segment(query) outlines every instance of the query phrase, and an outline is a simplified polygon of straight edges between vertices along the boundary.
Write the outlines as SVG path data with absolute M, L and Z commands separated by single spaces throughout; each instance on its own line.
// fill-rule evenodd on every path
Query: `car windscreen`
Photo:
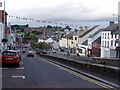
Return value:
M 16 56 L 16 52 L 5 52 L 4 51 L 3 56 Z

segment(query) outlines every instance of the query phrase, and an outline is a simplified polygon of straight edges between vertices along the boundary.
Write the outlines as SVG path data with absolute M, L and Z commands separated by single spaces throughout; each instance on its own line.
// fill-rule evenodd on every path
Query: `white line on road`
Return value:
M 21 68 L 15 68 L 18 69 L 24 69 L 24 67 L 19 67 Z
M 64 69 L 64 67 L 60 67 L 60 69 Z
M 25 79 L 25 76 L 12 76 L 12 78 L 20 78 Z
M 1 70 L 4 69 L 9 69 L 7 68 L 0 68 Z

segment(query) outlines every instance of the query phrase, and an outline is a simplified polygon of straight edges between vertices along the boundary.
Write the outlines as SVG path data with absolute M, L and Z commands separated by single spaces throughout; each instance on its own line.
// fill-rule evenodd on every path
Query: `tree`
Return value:
M 48 50 L 50 49 L 50 45 L 45 42 L 41 42 L 37 44 L 37 48 Z
M 64 28 L 70 30 L 72 29 L 68 26 L 67 26 Z
M 49 25 L 45 28 L 54 28 L 50 25 Z

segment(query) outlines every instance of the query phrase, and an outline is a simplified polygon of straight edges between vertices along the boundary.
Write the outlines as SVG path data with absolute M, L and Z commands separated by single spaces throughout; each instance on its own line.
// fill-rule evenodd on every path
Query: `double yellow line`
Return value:
M 96 84 L 104 88 L 111 90 L 119 90 L 109 85 L 105 84 L 101 82 L 90 78 L 81 74 L 71 70 L 63 67 L 57 64 L 53 63 L 49 61 L 43 60 L 51 64 L 60 68 L 62 68 L 62 70 L 64 70 L 78 77 L 88 81 L 92 83 Z

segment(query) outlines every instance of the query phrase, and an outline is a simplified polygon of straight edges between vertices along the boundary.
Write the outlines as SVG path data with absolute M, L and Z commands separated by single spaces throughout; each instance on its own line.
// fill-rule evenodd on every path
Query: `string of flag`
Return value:
M 63 25 L 61 26 L 65 25 L 64 26 L 77 27 L 81 27 L 78 25 L 69 24 L 58 22 L 49 21 L 37 19 L 25 18 L 17 16 L 9 15 L 7 16 L 10 18 L 12 18 L 22 20 L 33 22 L 42 23 L 52 24 L 57 25 Z

